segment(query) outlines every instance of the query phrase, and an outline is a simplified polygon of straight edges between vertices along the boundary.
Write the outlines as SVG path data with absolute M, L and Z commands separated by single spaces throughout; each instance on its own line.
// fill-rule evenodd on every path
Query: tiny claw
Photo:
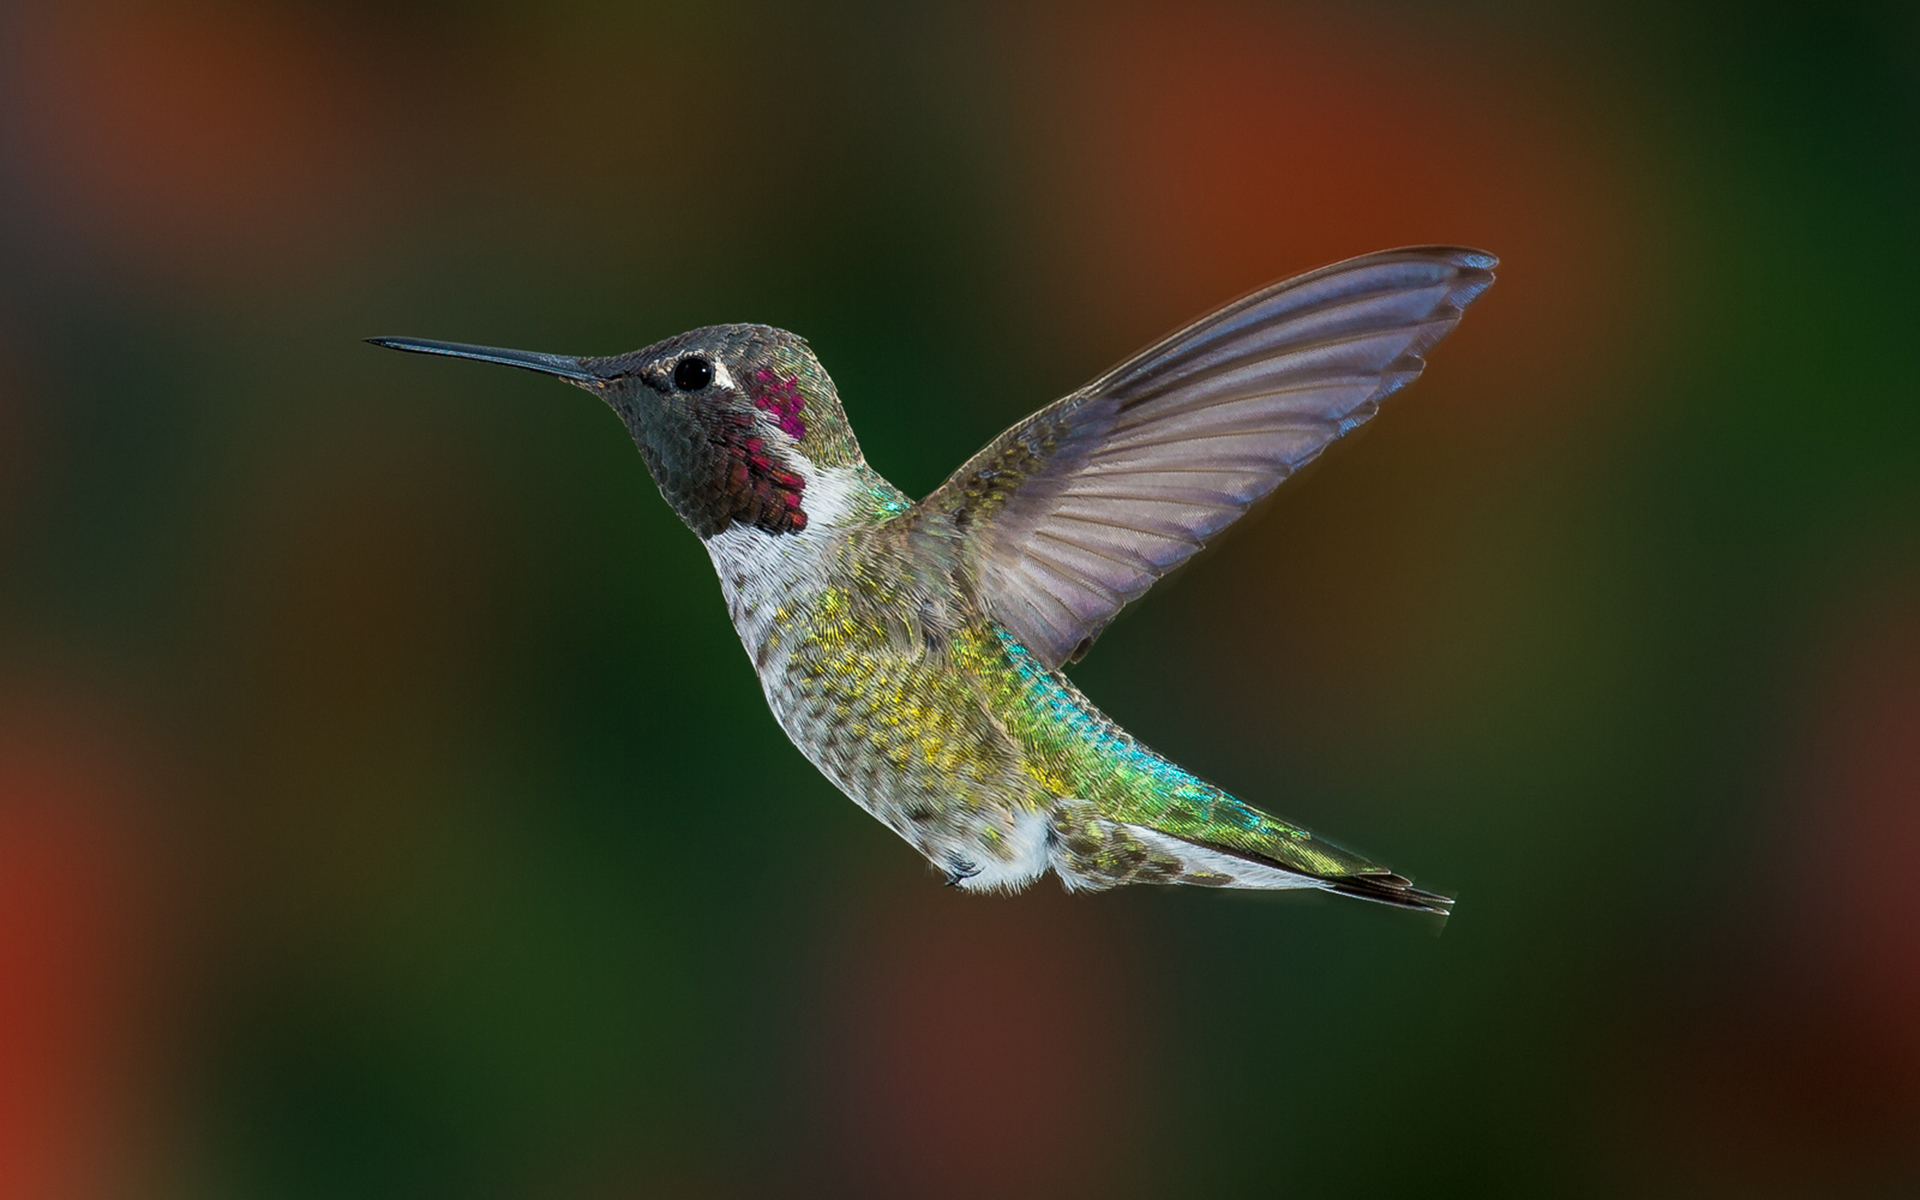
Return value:
M 944 886 L 951 887 L 956 887 L 965 880 L 972 878 L 980 873 L 981 869 L 977 864 L 965 860 L 961 860 L 949 866 L 944 882 Z

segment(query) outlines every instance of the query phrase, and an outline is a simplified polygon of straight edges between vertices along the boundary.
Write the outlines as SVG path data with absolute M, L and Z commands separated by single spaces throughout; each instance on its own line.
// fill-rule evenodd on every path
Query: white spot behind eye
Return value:
M 712 360 L 713 380 L 713 385 L 729 388 L 735 388 L 736 384 L 726 366 L 717 360 Z

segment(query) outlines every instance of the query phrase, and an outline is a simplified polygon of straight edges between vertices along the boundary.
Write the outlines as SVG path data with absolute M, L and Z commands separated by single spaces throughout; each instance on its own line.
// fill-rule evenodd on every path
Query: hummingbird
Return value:
M 1092 703 L 1062 671 L 1085 654 L 1116 614 L 1421 373 L 1426 355 L 1494 279 L 1495 256 L 1465 247 L 1412 247 L 1365 255 L 1267 286 L 1188 324 L 1007 430 L 916 503 L 865 461 L 832 380 L 801 336 L 765 325 L 711 325 L 614 357 L 577 357 L 400 337 L 367 339 L 394 350 L 478 360 L 549 374 L 599 396 L 623 420 L 663 497 L 708 550 L 733 622 L 780 728 L 821 774 L 930 861 L 949 885 L 968 891 L 1017 891 L 1051 869 L 1069 892 L 1145 883 L 1260 889 L 1313 888 L 1445 916 L 1453 900 L 1237 798 L 1147 748 Z

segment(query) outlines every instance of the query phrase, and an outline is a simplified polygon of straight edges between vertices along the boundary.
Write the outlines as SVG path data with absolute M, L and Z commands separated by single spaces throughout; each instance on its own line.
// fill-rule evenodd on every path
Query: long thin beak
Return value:
M 421 339 L 394 337 L 375 337 L 364 339 L 371 344 L 407 352 L 463 358 L 511 366 L 559 377 L 577 383 L 599 386 L 608 383 L 607 379 L 588 370 L 579 359 L 550 354 Z

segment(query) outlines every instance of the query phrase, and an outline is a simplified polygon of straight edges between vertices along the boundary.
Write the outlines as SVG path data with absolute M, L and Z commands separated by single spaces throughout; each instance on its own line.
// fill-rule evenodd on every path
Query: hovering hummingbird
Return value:
M 1376 252 L 1266 287 L 1186 326 L 1005 431 L 926 498 L 915 503 L 865 462 L 832 381 L 800 336 L 761 325 L 707 326 L 613 358 L 573 357 L 406 338 L 369 339 L 392 349 L 500 363 L 556 376 L 600 396 L 624 421 L 664 498 L 707 547 L 736 627 L 779 725 L 819 771 L 965 890 L 1017 890 L 1052 868 L 1069 891 L 1158 882 L 1261 889 L 1314 888 L 1444 915 L 1453 901 L 1235 798 L 1148 749 L 1101 712 L 1061 672 L 1084 655 L 1117 612 L 1422 372 L 1424 355 L 1493 281 L 1494 256 L 1468 248 L 1426 247 Z

